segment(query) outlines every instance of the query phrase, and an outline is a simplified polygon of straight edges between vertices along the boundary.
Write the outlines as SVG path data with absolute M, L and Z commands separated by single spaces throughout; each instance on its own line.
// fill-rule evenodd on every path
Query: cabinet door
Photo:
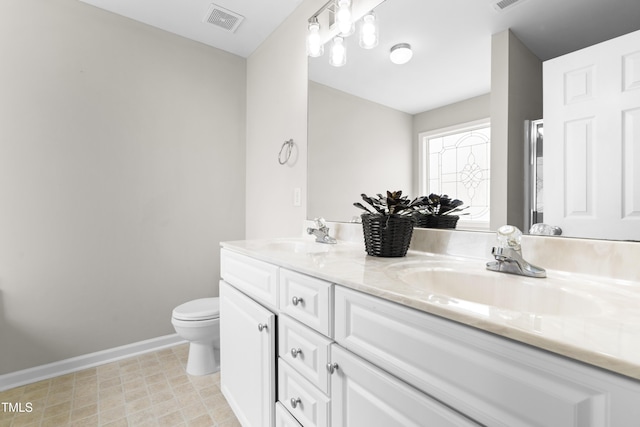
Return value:
M 273 427 L 275 420 L 274 416 L 275 394 L 275 315 L 271 312 L 222 280 L 220 286 L 220 336 L 221 390 L 243 427 Z
M 369 427 L 373 426 L 398 427 L 424 427 L 477 426 L 479 425 L 412 387 L 335 344 L 331 346 L 331 363 L 338 366 L 331 376 L 331 417 L 332 427 Z

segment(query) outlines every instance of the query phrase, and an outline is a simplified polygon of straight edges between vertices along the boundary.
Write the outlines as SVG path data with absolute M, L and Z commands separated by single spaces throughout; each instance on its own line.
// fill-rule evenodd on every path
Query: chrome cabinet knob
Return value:
M 333 374 L 338 368 L 338 364 L 336 363 L 328 363 L 326 366 L 327 369 L 330 374 Z
M 291 398 L 290 401 L 291 406 L 295 409 L 300 403 L 301 405 L 301 400 L 298 396 L 298 398 Z
M 297 356 L 302 354 L 302 350 L 299 348 L 292 348 L 291 350 L 291 354 L 293 358 L 296 358 Z
M 258 329 L 261 333 L 264 329 L 267 329 L 267 324 L 263 324 L 262 323 L 258 324 Z
M 303 298 L 297 297 L 298 296 L 293 296 L 292 299 L 292 303 L 295 307 L 296 306 L 300 303 L 301 305 L 303 302 Z

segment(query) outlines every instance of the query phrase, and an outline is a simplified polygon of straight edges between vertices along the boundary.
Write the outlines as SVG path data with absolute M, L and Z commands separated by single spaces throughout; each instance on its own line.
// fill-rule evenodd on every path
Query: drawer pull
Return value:
M 291 398 L 290 401 L 291 406 L 295 409 L 298 405 L 299 404 L 301 404 L 301 400 L 298 396 L 298 398 Z
M 258 329 L 261 333 L 264 329 L 267 329 L 267 324 L 265 324 L 259 323 L 258 325 Z
M 297 356 L 302 354 L 302 350 L 299 348 L 292 348 L 291 350 L 291 354 L 293 358 L 296 358 Z
M 300 303 L 301 305 L 303 302 L 303 298 L 300 298 L 296 296 L 293 296 L 292 299 L 292 303 L 295 307 L 296 306 Z
M 326 366 L 329 373 L 332 374 L 338 369 L 338 364 L 336 363 L 328 363 Z

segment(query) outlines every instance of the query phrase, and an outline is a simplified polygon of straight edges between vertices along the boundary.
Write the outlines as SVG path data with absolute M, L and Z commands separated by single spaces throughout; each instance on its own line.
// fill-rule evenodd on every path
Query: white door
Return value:
M 331 347 L 331 363 L 337 367 L 331 375 L 331 427 L 370 427 L 374 426 L 397 427 L 422 427 L 479 426 L 477 424 L 419 391 L 346 350 L 334 343 Z
M 275 420 L 274 412 L 275 400 L 275 339 L 276 331 L 274 314 L 225 282 L 220 281 L 220 336 L 221 390 L 243 427 L 273 427 Z
M 640 30 L 621 37 L 548 61 L 544 62 L 544 101 L 545 223 L 560 226 L 567 236 L 640 240 Z

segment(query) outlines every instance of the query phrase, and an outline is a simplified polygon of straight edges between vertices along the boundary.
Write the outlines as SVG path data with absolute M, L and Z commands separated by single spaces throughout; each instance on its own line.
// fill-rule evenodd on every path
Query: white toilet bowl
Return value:
M 191 375 L 205 375 L 219 371 L 219 298 L 213 298 L 203 298 L 190 301 L 180 305 L 173 310 L 171 321 L 178 335 L 184 339 L 190 342 L 186 372 Z

